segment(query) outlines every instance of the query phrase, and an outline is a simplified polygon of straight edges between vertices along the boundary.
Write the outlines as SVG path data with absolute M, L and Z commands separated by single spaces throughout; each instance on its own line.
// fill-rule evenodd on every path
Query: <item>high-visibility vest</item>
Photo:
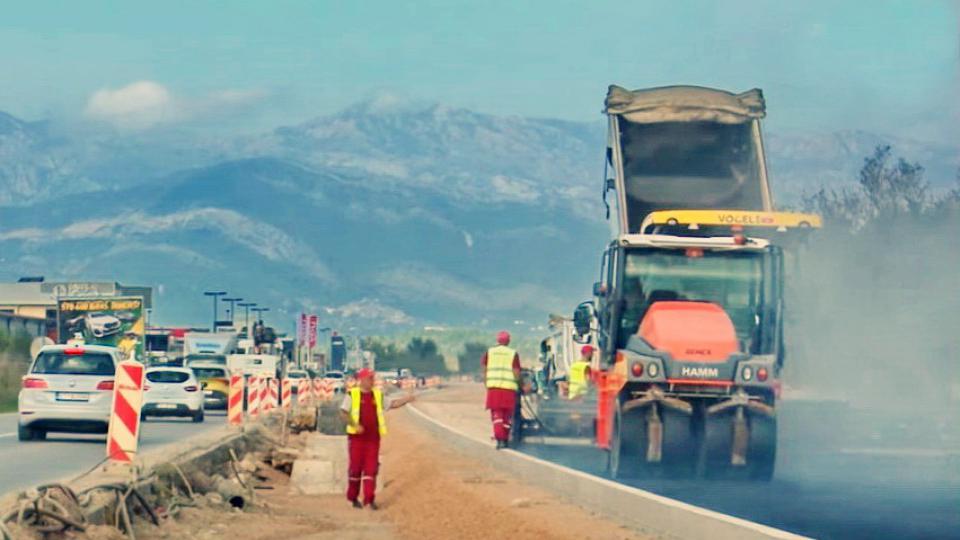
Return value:
M 360 417 L 361 391 L 359 387 L 350 388 L 351 404 L 351 424 L 347 425 L 346 430 L 347 434 L 358 434 L 357 430 L 354 426 L 359 425 Z M 378 422 L 379 433 L 381 436 L 387 433 L 386 425 L 383 412 L 382 392 L 377 389 L 372 389 Z
M 580 360 L 571 364 L 568 383 L 568 398 L 573 399 L 587 393 L 587 389 L 586 371 L 590 367 L 590 363 L 582 360 Z
M 487 353 L 486 380 L 486 388 L 500 388 L 515 391 L 517 391 L 519 387 L 513 371 L 513 361 L 516 355 L 516 351 L 506 346 L 497 346 L 489 349 Z

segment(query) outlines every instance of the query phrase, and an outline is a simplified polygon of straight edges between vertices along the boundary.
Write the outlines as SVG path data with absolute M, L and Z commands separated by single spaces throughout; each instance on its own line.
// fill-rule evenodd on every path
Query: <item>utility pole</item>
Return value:
M 213 324 L 211 328 L 213 333 L 217 331 L 218 311 L 218 298 L 227 294 L 227 292 L 223 291 L 205 291 L 202 293 L 206 296 L 209 296 L 213 298 Z

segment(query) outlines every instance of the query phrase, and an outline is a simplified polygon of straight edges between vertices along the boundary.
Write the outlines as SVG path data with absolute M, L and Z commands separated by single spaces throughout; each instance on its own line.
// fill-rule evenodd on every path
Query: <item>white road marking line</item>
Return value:
M 17 434 L 15 433 L 17 432 L 12 432 L 8 433 L 4 433 L 0 434 L 0 438 L 11 437 Z

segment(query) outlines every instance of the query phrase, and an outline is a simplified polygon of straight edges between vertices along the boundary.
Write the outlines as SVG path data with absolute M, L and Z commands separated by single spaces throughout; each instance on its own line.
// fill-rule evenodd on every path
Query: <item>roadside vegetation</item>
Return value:
M 29 350 L 31 339 L 29 335 L 21 333 L 10 334 L 0 329 L 0 412 L 8 412 L 16 409 L 16 402 L 21 383 L 21 379 L 29 365 Z

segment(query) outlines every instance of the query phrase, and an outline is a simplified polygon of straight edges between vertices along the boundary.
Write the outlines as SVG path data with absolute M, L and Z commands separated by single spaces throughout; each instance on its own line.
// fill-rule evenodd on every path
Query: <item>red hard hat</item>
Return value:
M 497 335 L 497 343 L 501 345 L 509 345 L 511 338 L 510 333 L 506 331 L 500 331 Z
M 594 349 L 592 345 L 586 344 L 588 345 L 584 345 L 581 349 L 581 354 L 585 356 L 589 356 L 593 354 Z
M 368 368 L 361 368 L 356 374 L 356 379 L 361 380 L 367 378 L 374 378 L 375 374 L 374 371 Z

